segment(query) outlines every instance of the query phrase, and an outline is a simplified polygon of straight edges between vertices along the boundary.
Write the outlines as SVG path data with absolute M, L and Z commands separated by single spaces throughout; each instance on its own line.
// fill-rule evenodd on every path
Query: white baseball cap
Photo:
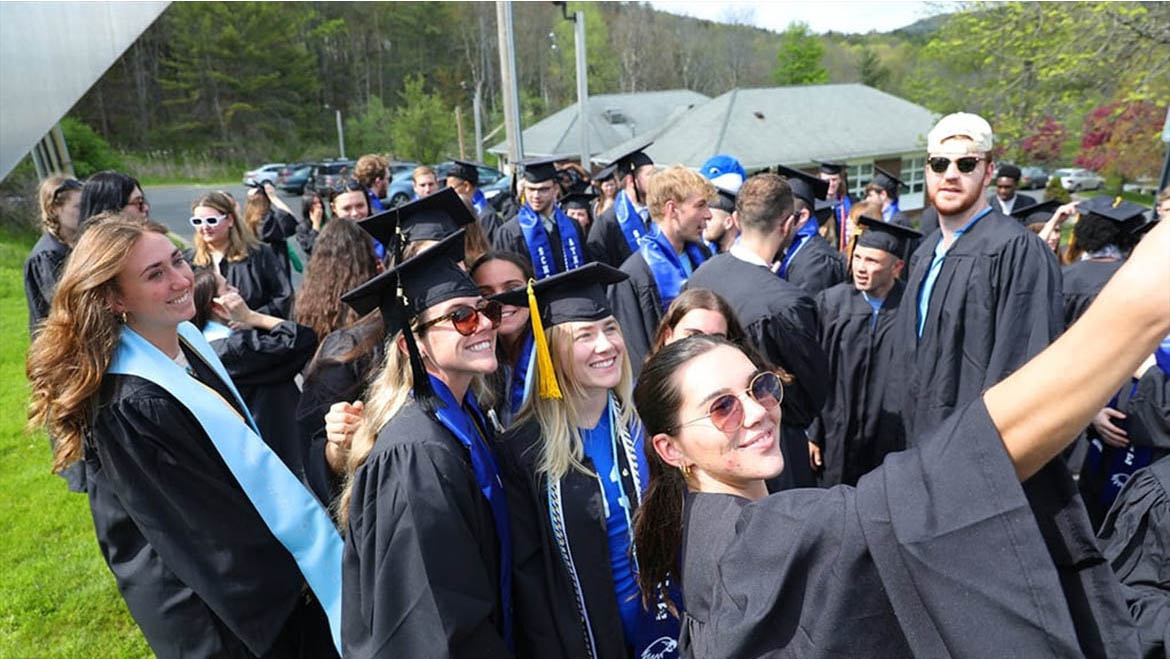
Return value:
M 993 147 L 993 133 L 991 127 L 986 120 L 975 114 L 959 112 L 944 116 L 929 132 L 927 150 L 931 154 L 946 154 L 961 155 L 990 152 Z M 956 137 L 965 137 L 971 139 L 970 143 L 962 141 L 946 141 Z

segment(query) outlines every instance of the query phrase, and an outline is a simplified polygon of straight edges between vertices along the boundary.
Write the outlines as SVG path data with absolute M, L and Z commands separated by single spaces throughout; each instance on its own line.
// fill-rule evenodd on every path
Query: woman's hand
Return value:
M 1127 432 L 1113 423 L 1113 419 L 1123 419 L 1127 417 L 1123 412 L 1109 407 L 1103 407 L 1093 419 L 1092 424 L 1104 442 L 1114 447 L 1121 448 L 1127 448 L 1129 444 Z
M 221 296 L 213 297 L 213 302 L 221 308 L 224 314 L 231 323 L 241 325 L 249 326 L 248 320 L 252 312 L 240 294 L 236 291 L 230 291 Z
M 326 443 L 325 450 L 327 462 L 335 474 L 340 474 L 344 471 L 349 450 L 355 432 L 361 421 L 364 405 L 362 401 L 356 401 L 351 404 L 347 402 L 339 402 L 332 405 L 325 416 Z
M 312 205 L 309 211 L 309 220 L 314 231 L 318 231 L 320 230 L 323 217 L 323 206 L 319 205 Z

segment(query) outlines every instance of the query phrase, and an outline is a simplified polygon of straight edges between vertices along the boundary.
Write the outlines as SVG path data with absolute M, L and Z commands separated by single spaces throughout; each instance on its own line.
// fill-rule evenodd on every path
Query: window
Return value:
M 924 191 L 925 156 L 921 156 L 912 158 L 902 157 L 901 178 L 909 187 L 911 194 L 916 193 L 920 193 Z
M 854 199 L 865 199 L 864 189 L 866 184 L 873 178 L 873 162 L 858 164 L 849 164 L 847 167 L 847 175 L 849 187 L 849 192 Z

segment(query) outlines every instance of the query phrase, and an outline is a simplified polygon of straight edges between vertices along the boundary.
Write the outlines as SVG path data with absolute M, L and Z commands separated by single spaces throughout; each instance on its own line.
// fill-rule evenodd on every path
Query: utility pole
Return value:
M 338 137 L 339 151 L 339 157 L 344 160 L 346 158 L 343 126 L 341 110 L 339 109 L 335 109 L 336 127 Z M 327 104 L 326 106 L 327 110 L 329 107 Z
M 496 4 L 501 77 L 501 91 L 504 103 L 505 129 L 508 151 L 508 159 L 515 174 L 515 166 L 523 157 L 524 151 L 521 130 L 520 112 L 516 76 L 513 28 L 512 3 L 506 0 L 497 0 Z
M 591 157 L 589 144 L 588 121 L 588 84 L 586 58 L 585 16 L 584 11 L 577 11 L 574 16 L 575 28 L 575 44 L 578 109 L 579 115 L 578 119 L 579 135 L 580 164 L 588 173 L 592 174 Z
M 481 112 L 482 81 L 477 81 L 473 101 L 474 126 L 475 136 L 475 151 L 477 163 L 483 163 L 483 142 Z
M 455 115 L 460 158 L 462 160 L 466 159 L 466 154 L 461 106 L 457 105 L 455 108 Z

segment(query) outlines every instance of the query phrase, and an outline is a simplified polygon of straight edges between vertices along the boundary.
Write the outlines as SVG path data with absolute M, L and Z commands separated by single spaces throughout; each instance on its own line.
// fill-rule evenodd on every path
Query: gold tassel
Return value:
M 1117 196 L 1114 201 L 1112 205 L 1112 208 L 1116 208 L 1123 202 L 1123 198 L 1121 196 Z
M 534 291 L 535 279 L 530 279 L 527 288 L 528 302 L 533 335 L 535 356 L 540 384 L 539 397 L 546 399 L 562 399 L 563 397 L 557 381 L 538 308 Z

